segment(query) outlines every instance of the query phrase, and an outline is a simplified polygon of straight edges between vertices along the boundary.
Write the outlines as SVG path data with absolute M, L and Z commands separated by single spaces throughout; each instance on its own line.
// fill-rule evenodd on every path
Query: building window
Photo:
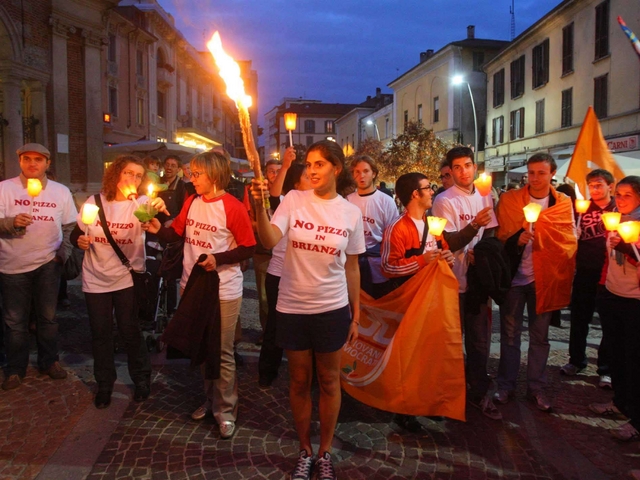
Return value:
M 423 120 L 423 108 L 422 104 L 419 104 L 417 108 L 417 112 L 418 122 L 420 124 L 422 124 Z
M 136 113 L 137 121 L 138 125 L 144 125 L 144 99 L 142 98 L 137 98 L 137 106 Z
M 493 75 L 493 108 L 498 107 L 504 104 L 505 82 L 505 72 L 504 68 L 499 71 Z
M 439 97 L 434 97 L 433 102 L 433 123 L 437 123 L 439 120 Z
M 136 54 L 136 74 L 140 76 L 144 76 L 144 61 L 143 52 L 137 49 Z
M 335 133 L 334 125 L 334 121 L 330 120 L 326 120 L 325 123 L 325 133 L 331 134 Z
M 157 113 L 158 117 L 165 117 L 165 109 L 166 105 L 165 98 L 165 93 L 161 91 L 157 91 Z
M 307 147 L 311 146 L 314 142 L 314 137 L 312 136 L 306 136 L 306 145 Z
M 544 133 L 545 129 L 544 125 L 545 105 L 545 100 L 543 99 L 538 101 L 535 103 L 536 109 L 535 133 L 540 134 Z
M 532 88 L 538 88 L 548 83 L 549 77 L 549 39 L 546 39 L 540 44 L 533 48 L 532 55 Z
M 484 64 L 484 52 L 473 52 L 473 71 L 476 71 L 481 72 Z
M 524 107 L 523 107 L 510 113 L 510 140 L 514 140 L 519 139 L 524 137 Z
M 388 138 L 389 136 L 389 118 L 385 118 L 385 138 Z
M 315 121 L 313 120 L 305 120 L 304 125 L 304 132 L 307 133 L 315 133 Z
M 511 94 L 511 99 L 517 98 L 524 94 L 525 82 L 525 56 L 523 55 L 511 63 L 510 66 Z
M 570 88 L 562 91 L 561 117 L 561 128 L 570 127 L 572 124 L 572 88 Z
M 352 134 L 351 144 L 353 149 L 355 150 L 355 134 Z
M 493 119 L 493 123 L 492 140 L 493 145 L 500 144 L 504 142 L 504 116 L 500 116 Z
M 409 120 L 408 114 L 408 110 L 405 110 L 403 116 L 404 120 L 404 124 L 405 128 Z
M 563 28 L 562 60 L 562 76 L 573 72 L 573 61 L 574 39 L 574 23 L 572 23 Z
M 605 57 L 609 54 L 609 0 L 606 0 L 595 7 L 596 16 L 595 25 L 595 60 Z
M 117 88 L 113 87 L 109 87 L 108 92 L 109 112 L 113 117 L 117 117 L 118 113 L 118 101 Z
M 113 62 L 117 61 L 116 60 L 116 35 L 114 34 L 109 34 L 108 39 L 109 40 L 107 56 L 108 61 Z
M 605 75 L 598 77 L 594 79 L 594 110 L 596 114 L 599 119 L 606 118 L 608 115 L 608 76 L 606 73 Z

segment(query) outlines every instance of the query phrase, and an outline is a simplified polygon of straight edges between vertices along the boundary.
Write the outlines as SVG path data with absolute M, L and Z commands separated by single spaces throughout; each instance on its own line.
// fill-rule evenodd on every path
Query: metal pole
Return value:
M 478 133 L 477 120 L 475 104 L 471 88 L 469 83 L 467 80 L 467 84 L 470 96 L 473 113 L 474 123 L 474 156 L 477 157 L 478 151 Z

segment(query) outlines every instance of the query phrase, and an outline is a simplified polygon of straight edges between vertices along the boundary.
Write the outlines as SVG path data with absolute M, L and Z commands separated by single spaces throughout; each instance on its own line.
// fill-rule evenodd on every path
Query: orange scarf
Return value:
M 574 227 L 572 202 L 568 196 L 558 192 L 551 186 L 551 194 L 556 200 L 555 205 L 542 211 L 534 227 L 533 254 L 534 275 L 536 292 L 536 310 L 538 314 L 557 310 L 567 307 L 570 303 L 572 285 L 575 268 L 575 257 L 577 250 L 577 240 Z M 523 209 L 530 201 L 529 186 L 518 190 L 512 190 L 502 195 L 496 209 L 498 224 L 497 237 L 504 243 L 521 229 L 529 229 L 529 224 L 525 220 Z

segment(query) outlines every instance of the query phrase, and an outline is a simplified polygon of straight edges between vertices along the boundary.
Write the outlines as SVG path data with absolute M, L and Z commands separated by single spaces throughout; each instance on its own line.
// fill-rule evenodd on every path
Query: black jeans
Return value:
M 265 286 L 268 305 L 268 313 L 264 335 L 259 358 L 259 378 L 271 381 L 276 378 L 278 374 L 278 370 L 282 361 L 283 349 L 276 346 L 277 316 L 276 307 L 277 303 L 280 278 L 271 274 L 266 273 Z
M 589 327 L 596 309 L 596 298 L 598 291 L 598 284 L 601 274 L 601 270 L 578 268 L 574 278 L 571 302 L 569 354 L 570 358 L 570 363 L 579 368 L 587 367 L 586 349 Z M 605 330 L 604 324 L 606 320 L 598 309 L 603 330 L 603 334 L 598 351 L 597 365 L 598 369 L 598 375 L 610 375 L 609 368 L 611 350 Z
M 620 411 L 629 418 L 631 423 L 636 429 L 640 429 L 640 300 L 632 298 L 621 297 L 609 292 L 606 288 L 598 294 L 598 308 L 606 311 L 606 322 L 602 323 L 611 345 L 611 373 L 614 396 L 613 402 Z
M 131 379 L 135 385 L 149 385 L 151 372 L 150 360 L 137 314 L 137 309 L 133 286 L 125 289 L 106 293 L 85 293 L 86 300 L 92 335 L 92 347 L 94 359 L 94 375 L 100 391 L 111 392 L 117 376 L 114 361 L 113 320 L 113 313 L 114 309 L 119 334 L 123 342 L 127 356 L 128 369 Z
M 459 294 L 459 300 L 462 331 L 464 335 L 464 341 L 466 356 L 466 366 L 465 370 L 467 383 L 470 385 L 469 396 L 475 400 L 480 399 L 485 396 L 491 384 L 491 380 L 487 373 L 487 366 L 489 355 L 491 332 L 491 327 L 489 323 L 488 309 L 485 304 L 480 304 L 480 313 L 476 314 L 465 312 L 465 293 Z

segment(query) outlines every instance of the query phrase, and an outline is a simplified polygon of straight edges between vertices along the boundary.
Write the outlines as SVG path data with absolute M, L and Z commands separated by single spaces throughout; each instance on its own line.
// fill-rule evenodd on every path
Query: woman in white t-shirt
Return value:
M 303 191 L 293 190 L 286 195 L 270 222 L 264 208 L 257 208 L 258 233 L 265 247 L 272 248 L 288 233 L 288 238 L 276 309 L 278 321 L 277 344 L 285 349 L 289 362 L 291 407 L 300 443 L 300 452 L 292 478 L 308 478 L 314 468 L 318 473 L 318 478 L 335 478 L 330 452 L 341 401 L 339 362 L 343 345 L 355 341 L 358 335 L 360 286 L 358 256 L 366 250 L 360 210 L 337 194 L 337 186 L 349 178 L 342 149 L 333 141 L 321 141 L 309 146 L 305 161 L 308 176 L 313 190 Z M 311 408 L 311 383 L 314 357 L 320 388 L 320 436 L 319 459 L 314 459 L 310 436 Z M 252 191 L 254 198 L 260 199 L 267 185 L 254 180 Z
M 81 222 L 84 204 L 77 219 L 77 224 L 71 236 L 72 243 L 85 251 L 82 274 L 83 285 L 92 334 L 92 347 L 94 359 L 94 374 L 97 385 L 97 392 L 94 403 L 97 408 L 105 408 L 109 406 L 114 383 L 117 377 L 114 361 L 113 331 L 113 313 L 114 309 L 119 333 L 127 354 L 128 370 L 135 387 L 134 400 L 139 401 L 145 400 L 150 395 L 150 361 L 137 313 L 137 306 L 131 272 L 122 262 L 107 239 L 99 216 L 87 227 Z M 105 171 L 100 197 L 109 232 L 135 271 L 145 272 L 145 235 L 141 227 L 141 222 L 133 215 L 138 206 L 150 202 L 157 210 L 165 210 L 164 202 L 158 198 L 151 200 L 144 196 L 139 197 L 136 203 L 126 196 L 137 191 L 146 177 L 144 163 L 137 156 L 125 155 L 117 158 Z M 95 205 L 95 196 L 90 196 L 84 205 Z M 82 231 L 87 228 L 87 235 Z
M 180 283 L 181 291 L 185 288 L 193 267 L 197 263 L 207 271 L 217 271 L 220 279 L 218 296 L 220 301 L 221 337 L 220 378 L 213 380 L 205 379 L 204 384 L 207 401 L 192 414 L 192 419 L 201 420 L 211 410 L 218 424 L 221 438 L 227 439 L 234 435 L 238 409 L 238 389 L 233 348 L 236 324 L 241 305 L 243 289 L 243 276 L 239 263 L 252 257 L 256 243 L 248 213 L 244 205 L 226 190 L 231 178 L 231 169 L 228 161 L 221 152 L 209 151 L 193 157 L 190 163 L 191 180 L 197 194 L 186 199 L 181 211 L 169 228 L 162 227 L 156 218 L 143 227 L 152 233 L 157 233 L 161 241 L 172 242 L 184 238 L 183 274 Z M 206 260 L 198 261 L 202 254 L 206 254 Z

